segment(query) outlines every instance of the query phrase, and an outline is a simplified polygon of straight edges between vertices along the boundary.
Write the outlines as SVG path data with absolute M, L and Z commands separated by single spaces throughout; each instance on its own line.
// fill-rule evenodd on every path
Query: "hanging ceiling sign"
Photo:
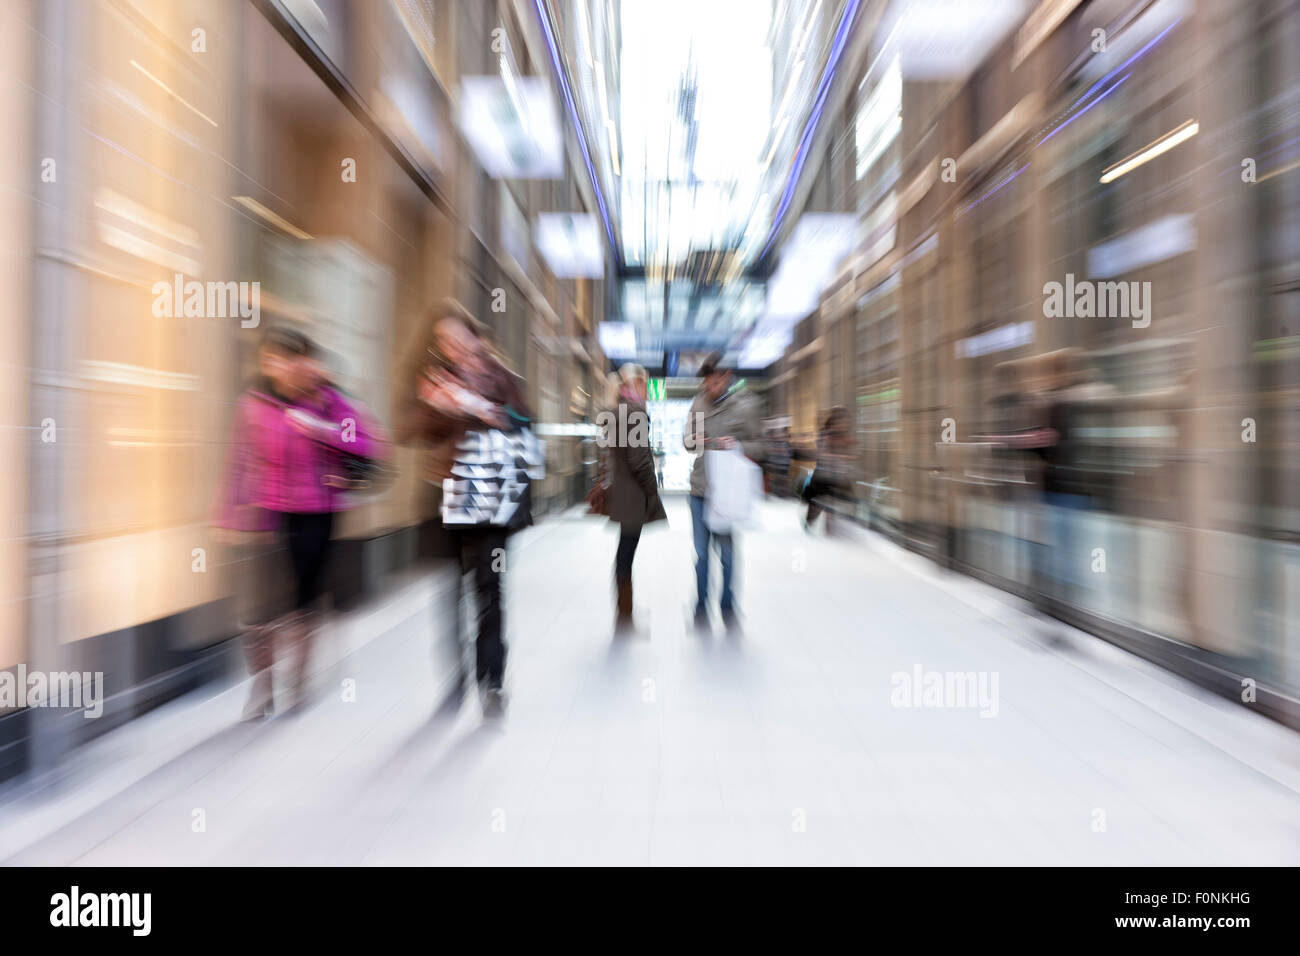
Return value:
M 600 278 L 604 276 L 603 231 L 599 220 L 595 215 L 566 213 L 543 213 L 538 216 L 534 233 L 535 245 L 556 278 Z
M 493 178 L 556 179 L 563 177 L 564 167 L 562 131 L 549 85 L 541 77 L 519 77 L 504 69 L 501 75 L 467 76 L 462 78 L 457 111 L 457 123 L 484 170 Z

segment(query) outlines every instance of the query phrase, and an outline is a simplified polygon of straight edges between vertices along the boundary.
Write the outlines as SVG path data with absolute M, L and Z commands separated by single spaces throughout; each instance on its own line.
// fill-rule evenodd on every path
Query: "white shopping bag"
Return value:
M 757 521 L 758 513 L 757 503 L 762 498 L 762 474 L 760 468 L 737 449 L 704 451 L 705 472 L 707 484 L 705 522 L 711 532 L 725 535 L 737 529 L 751 527 Z

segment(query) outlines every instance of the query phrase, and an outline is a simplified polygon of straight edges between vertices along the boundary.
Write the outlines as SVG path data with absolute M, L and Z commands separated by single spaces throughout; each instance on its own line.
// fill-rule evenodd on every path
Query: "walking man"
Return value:
M 733 534 L 712 534 L 705 521 L 705 502 L 708 486 L 704 451 L 739 448 L 750 459 L 761 464 L 764 456 L 764 444 L 757 399 L 743 387 L 735 387 L 732 370 L 725 365 L 722 353 L 716 352 L 706 358 L 700 369 L 702 385 L 693 402 L 685 426 L 684 447 L 696 456 L 691 476 L 690 501 L 694 547 L 697 590 L 694 619 L 697 630 L 709 627 L 708 592 L 711 543 L 717 546 L 721 567 L 720 611 L 725 626 L 730 629 L 737 625 L 736 605 L 733 587 L 735 564 Z

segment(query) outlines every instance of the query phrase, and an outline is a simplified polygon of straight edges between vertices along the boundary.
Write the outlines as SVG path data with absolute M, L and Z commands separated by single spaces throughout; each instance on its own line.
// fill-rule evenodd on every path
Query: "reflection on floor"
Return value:
M 600 519 L 565 517 L 528 530 L 509 556 L 510 713 L 501 725 L 485 725 L 472 698 L 456 712 L 438 711 L 440 677 L 431 665 L 430 588 L 409 589 L 355 622 L 334 666 L 318 676 L 318 700 L 306 713 L 255 725 L 236 724 L 243 687 L 168 707 L 93 744 L 44 792 L 10 794 L 0 812 L 0 857 L 11 863 L 333 864 L 466 863 L 1256 864 L 1300 864 L 1300 737 L 1083 634 L 1044 638 L 1044 627 L 984 585 L 949 575 L 877 538 L 807 536 L 792 502 L 771 503 L 740 545 L 742 633 L 695 633 L 687 619 L 693 592 L 690 520 L 683 498 L 673 498 L 669 526 L 646 532 L 636 564 L 639 634 L 612 638 L 611 573 L 615 536 Z

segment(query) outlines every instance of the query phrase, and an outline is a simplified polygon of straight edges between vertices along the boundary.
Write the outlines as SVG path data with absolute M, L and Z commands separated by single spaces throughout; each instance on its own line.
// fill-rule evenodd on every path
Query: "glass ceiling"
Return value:
M 825 65 L 842 0 L 581 0 L 569 0 L 564 9 L 576 97 L 626 266 L 644 268 L 652 281 L 687 277 L 713 286 L 737 277 L 762 251 Z

